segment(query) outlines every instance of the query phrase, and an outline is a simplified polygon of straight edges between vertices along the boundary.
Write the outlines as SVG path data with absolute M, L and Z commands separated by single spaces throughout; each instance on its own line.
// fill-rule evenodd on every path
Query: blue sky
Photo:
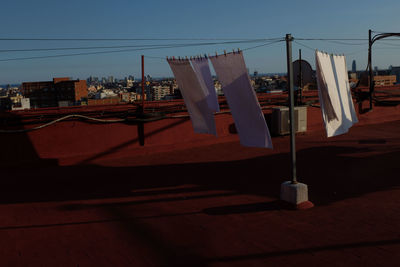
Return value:
M 310 0 L 264 1 L 260 0 L 182 1 L 174 0 L 170 1 L 152 0 L 141 1 L 125 0 L 79 0 L 62 1 L 58 0 L 2 0 L 0 22 L 0 38 L 234 38 L 250 39 L 284 37 L 286 33 L 290 33 L 296 38 L 368 38 L 368 29 L 387 32 L 400 32 L 400 1 L 392 0 L 370 1 L 322 1 Z M 262 43 L 250 44 L 231 44 L 208 46 L 127 52 L 121 53 L 14 61 L 1 61 L 4 59 L 78 53 L 82 51 L 0 52 L 0 84 L 27 81 L 47 80 L 62 76 L 84 79 L 91 75 L 100 77 L 105 76 L 124 77 L 128 75 L 140 76 L 140 54 L 162 58 L 146 58 L 145 66 L 146 74 L 153 76 L 172 76 L 171 72 L 164 58 L 168 56 L 187 56 L 227 51 L 238 48 L 245 49 Z M 283 42 L 250 50 L 244 52 L 247 66 L 251 72 L 286 72 L 285 44 Z M 80 42 L 76 41 L 0 41 L 0 50 L 15 49 L 98 46 L 140 45 L 182 43 L 184 41 L 131 41 L 127 42 L 115 41 Z M 349 68 L 353 59 L 357 61 L 358 69 L 365 69 L 367 56 L 367 41 L 349 41 L 350 45 L 339 44 L 322 41 L 297 41 L 302 44 L 328 52 L 346 54 Z M 400 40 L 377 43 L 374 47 L 374 65 L 384 69 L 391 65 L 400 65 L 400 49 L 394 45 L 400 45 Z M 295 60 L 300 47 L 304 58 L 314 65 L 314 52 L 294 42 L 293 51 Z

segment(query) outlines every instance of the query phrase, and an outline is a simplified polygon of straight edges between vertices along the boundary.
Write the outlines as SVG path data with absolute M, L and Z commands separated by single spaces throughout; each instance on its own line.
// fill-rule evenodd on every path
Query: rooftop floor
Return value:
M 56 163 L 44 158 L 42 163 L 28 164 L 18 167 L 3 167 L 0 185 L 0 266 L 295 266 L 397 266 L 400 259 L 400 163 L 400 107 L 376 107 L 373 111 L 359 116 L 360 123 L 350 129 L 349 134 L 327 139 L 323 130 L 319 108 L 309 108 L 309 114 L 317 119 L 309 120 L 307 133 L 297 135 L 298 177 L 309 186 L 309 198 L 316 205 L 312 209 L 297 211 L 287 209 L 278 203 L 280 184 L 289 178 L 289 137 L 273 137 L 274 150 L 241 147 L 235 134 L 216 139 L 212 137 L 170 145 L 139 147 L 134 150 L 125 150 L 82 161 L 77 157 L 66 158 Z

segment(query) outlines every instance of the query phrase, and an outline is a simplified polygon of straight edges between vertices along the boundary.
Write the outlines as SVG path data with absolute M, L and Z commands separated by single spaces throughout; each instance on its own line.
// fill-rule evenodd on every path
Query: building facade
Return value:
M 152 100 L 155 101 L 162 100 L 166 98 L 164 97 L 171 94 L 171 86 L 164 86 L 158 85 L 160 86 L 153 86 L 151 90 Z
M 375 75 L 374 78 L 375 86 L 391 86 L 395 84 L 396 84 L 396 75 Z
M 395 75 L 396 76 L 396 80 L 398 84 L 400 81 L 400 67 L 398 66 L 396 67 L 392 67 L 390 73 L 391 75 Z
M 36 108 L 51 107 L 55 107 L 59 106 L 59 103 L 63 103 L 62 106 L 65 106 L 65 102 L 69 105 L 80 105 L 81 100 L 86 100 L 88 95 L 87 88 L 87 84 L 85 80 L 70 80 L 70 78 L 54 78 L 53 81 L 35 82 L 28 82 L 22 83 L 22 93 L 25 97 L 30 99 L 31 107 Z

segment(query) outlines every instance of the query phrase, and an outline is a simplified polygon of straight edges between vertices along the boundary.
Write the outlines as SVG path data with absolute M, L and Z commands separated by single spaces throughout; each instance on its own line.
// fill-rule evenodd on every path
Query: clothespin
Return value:
M 227 54 L 225 49 L 224 52 L 225 57 Z

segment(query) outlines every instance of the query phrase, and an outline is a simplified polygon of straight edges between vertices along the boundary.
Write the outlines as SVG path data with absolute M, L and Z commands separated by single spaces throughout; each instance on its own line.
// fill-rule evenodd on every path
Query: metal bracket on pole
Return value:
M 382 33 L 376 34 L 372 37 L 372 30 L 369 30 L 369 41 L 368 58 L 369 78 L 369 94 L 370 106 L 370 110 L 372 110 L 372 105 L 374 89 L 373 69 L 372 68 L 372 45 L 378 40 L 390 37 L 400 37 L 400 33 Z

